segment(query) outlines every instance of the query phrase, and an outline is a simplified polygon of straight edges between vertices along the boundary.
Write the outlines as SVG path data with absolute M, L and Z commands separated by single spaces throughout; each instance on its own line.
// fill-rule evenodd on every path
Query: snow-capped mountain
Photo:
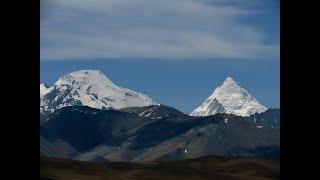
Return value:
M 267 108 L 259 103 L 253 96 L 238 83 L 234 81 L 231 77 L 227 77 L 224 81 L 222 85 L 216 88 L 211 96 L 210 96 L 198 107 L 189 115 L 194 116 L 206 116 L 215 114 L 220 113 L 233 114 L 239 116 L 249 116 L 255 113 L 259 113 L 263 112 L 267 110 Z
M 40 112 L 51 112 L 62 107 L 69 106 L 88 106 L 94 108 L 101 109 L 105 109 L 112 108 L 117 109 L 134 106 L 148 106 L 156 103 L 149 97 L 143 94 L 139 93 L 132 90 L 120 87 L 113 83 L 106 75 L 101 72 L 97 70 L 82 70 L 68 73 L 59 78 L 51 88 L 43 84 L 40 84 Z
M 51 89 L 53 89 L 48 86 L 49 85 L 44 84 L 40 84 L 40 97 L 41 97 L 48 93 L 48 91 L 49 93 Z

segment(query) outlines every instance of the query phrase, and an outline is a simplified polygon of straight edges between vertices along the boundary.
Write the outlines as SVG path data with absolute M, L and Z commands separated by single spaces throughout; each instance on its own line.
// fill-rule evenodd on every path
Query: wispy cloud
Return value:
M 227 58 L 238 59 L 258 59 L 262 57 L 279 57 L 279 45 L 278 41 L 266 43 L 267 36 L 252 24 L 245 24 L 240 19 L 249 18 L 260 13 L 257 9 L 244 7 L 240 4 L 230 2 L 221 4 L 221 0 L 102 0 L 52 0 L 42 12 L 41 27 L 41 60 L 97 59 L 122 58 L 142 58 L 175 59 Z

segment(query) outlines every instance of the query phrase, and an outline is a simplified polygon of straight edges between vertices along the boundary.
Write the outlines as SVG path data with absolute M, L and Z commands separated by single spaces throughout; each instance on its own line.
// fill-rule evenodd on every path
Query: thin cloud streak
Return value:
M 260 11 L 244 9 L 238 6 L 226 5 L 216 5 L 207 1 L 182 0 L 163 0 L 159 1 L 153 0 L 74 0 L 52 0 L 48 13 L 41 21 L 41 47 L 40 56 L 41 60 L 78 60 L 118 58 L 138 58 L 179 59 L 226 58 L 239 59 L 259 59 L 264 58 L 279 59 L 279 42 L 268 43 L 264 42 L 267 37 L 253 26 L 243 24 L 237 19 L 253 16 Z

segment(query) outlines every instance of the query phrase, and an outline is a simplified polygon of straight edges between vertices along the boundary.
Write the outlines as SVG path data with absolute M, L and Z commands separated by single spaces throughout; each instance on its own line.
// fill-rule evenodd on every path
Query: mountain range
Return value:
M 82 70 L 63 75 L 52 87 L 40 84 L 40 155 L 94 162 L 103 161 L 141 161 L 186 159 L 209 155 L 226 156 L 246 156 L 276 158 L 280 158 L 280 109 L 268 109 L 262 105 L 238 83 L 229 77 L 197 108 L 189 116 L 172 107 L 155 103 L 150 97 L 134 91 L 117 86 L 100 71 L 88 70 Z

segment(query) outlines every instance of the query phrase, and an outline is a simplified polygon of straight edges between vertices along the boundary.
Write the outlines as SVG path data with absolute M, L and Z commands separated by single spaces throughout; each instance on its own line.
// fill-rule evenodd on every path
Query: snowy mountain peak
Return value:
M 190 115 L 195 116 L 206 116 L 215 114 L 220 113 L 232 114 L 240 116 L 250 116 L 251 114 L 263 112 L 267 110 L 267 108 L 259 103 L 253 96 L 231 77 L 227 77 L 223 82 L 221 86 L 217 87 L 214 91 L 211 96 L 210 96 L 204 101 L 202 105 L 195 109 Z
M 58 81 L 56 81 L 55 85 L 67 85 L 65 84 L 74 85 L 77 83 L 78 85 L 90 84 L 98 84 L 102 83 L 106 85 L 112 86 L 116 86 L 107 76 L 100 71 L 98 70 L 79 70 L 81 71 L 77 71 L 69 73 L 68 73 L 59 78 Z
M 228 83 L 236 83 L 234 79 L 231 77 L 227 77 L 223 82 L 223 84 Z
M 79 106 L 79 105 L 92 107 L 93 108 L 103 109 L 112 108 L 118 109 L 126 107 L 137 106 L 148 106 L 154 104 L 154 101 L 149 97 L 143 94 L 124 88 L 118 86 L 111 81 L 105 74 L 100 71 L 96 70 L 82 70 L 68 73 L 60 77 L 55 83 L 53 87 L 49 88 L 48 93 L 42 84 L 40 87 L 40 109 L 51 112 L 62 107 L 69 106 Z

